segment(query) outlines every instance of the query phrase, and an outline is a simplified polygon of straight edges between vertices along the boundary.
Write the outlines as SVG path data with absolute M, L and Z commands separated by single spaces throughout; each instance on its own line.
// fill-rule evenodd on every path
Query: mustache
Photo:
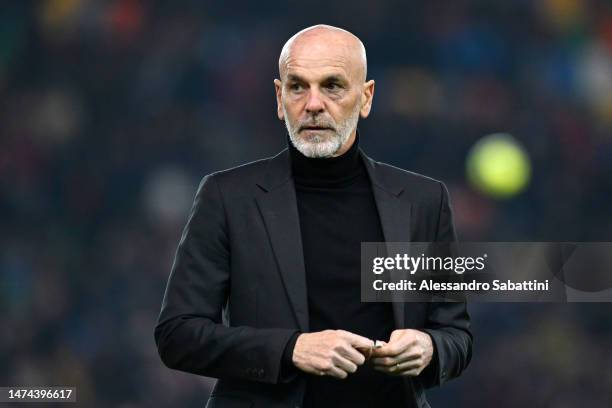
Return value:
M 333 122 L 329 121 L 307 121 L 299 124 L 299 128 L 298 126 L 299 131 L 306 129 L 312 128 L 329 129 L 335 130 L 335 125 Z

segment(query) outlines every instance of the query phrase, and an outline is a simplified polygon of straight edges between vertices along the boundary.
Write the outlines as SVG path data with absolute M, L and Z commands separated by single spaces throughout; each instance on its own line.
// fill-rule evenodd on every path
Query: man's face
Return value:
M 354 134 L 360 115 L 366 117 L 369 112 L 369 101 L 366 96 L 367 111 L 363 111 L 364 103 L 364 81 L 358 56 L 341 40 L 325 39 L 313 36 L 294 43 L 281 71 L 281 81 L 275 79 L 279 118 L 284 120 L 292 142 L 296 148 L 306 156 L 323 158 L 337 155 L 348 140 Z

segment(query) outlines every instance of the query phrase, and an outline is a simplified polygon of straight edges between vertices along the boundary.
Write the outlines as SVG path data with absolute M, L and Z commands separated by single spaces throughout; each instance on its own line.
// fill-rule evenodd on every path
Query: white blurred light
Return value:
M 196 184 L 186 172 L 175 166 L 167 166 L 158 169 L 149 176 L 144 189 L 144 205 L 146 210 L 154 220 L 161 222 L 174 223 L 184 223 L 194 199 Z
M 586 48 L 584 52 L 577 61 L 577 84 L 581 95 L 597 110 L 602 109 L 601 105 L 605 105 L 611 102 L 612 90 L 612 55 L 601 45 L 595 43 L 591 46 Z

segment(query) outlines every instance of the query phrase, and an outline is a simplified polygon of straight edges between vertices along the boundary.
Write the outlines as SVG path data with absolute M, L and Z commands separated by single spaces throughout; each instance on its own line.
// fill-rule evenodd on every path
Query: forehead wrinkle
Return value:
M 311 79 L 317 81 L 334 76 L 335 77 L 344 78 L 348 80 L 352 80 L 352 75 L 347 69 L 346 64 L 341 62 L 337 63 L 323 63 L 316 66 L 305 66 L 297 61 L 295 62 L 289 62 L 286 66 L 286 77 L 294 75 L 306 80 Z
M 355 69 L 351 67 L 350 61 L 344 55 L 336 55 L 325 57 L 312 57 L 304 56 L 297 54 L 299 55 L 290 55 L 285 62 L 285 76 L 290 72 L 305 71 L 315 75 L 321 76 L 333 74 L 338 74 L 350 80 L 354 79 L 358 74 Z M 312 72 L 314 71 L 322 71 L 320 72 Z
M 338 68 L 346 71 L 347 65 L 346 61 L 342 59 L 338 59 L 330 58 L 328 60 L 316 58 L 290 58 L 285 65 L 287 69 L 305 69 L 305 70 L 321 68 Z

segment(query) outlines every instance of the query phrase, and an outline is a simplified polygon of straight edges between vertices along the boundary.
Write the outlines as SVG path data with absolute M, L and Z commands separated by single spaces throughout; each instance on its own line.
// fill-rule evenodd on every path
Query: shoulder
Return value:
M 400 168 L 390 164 L 382 162 L 366 157 L 373 169 L 377 179 L 383 186 L 392 186 L 399 191 L 402 190 L 401 195 L 406 199 L 416 202 L 440 202 L 448 193 L 445 184 L 440 180 L 415 172 Z
M 211 184 L 216 186 L 223 194 L 231 194 L 233 198 L 235 195 L 239 196 L 252 195 L 258 191 L 254 189 L 256 185 L 261 184 L 262 180 L 265 180 L 270 171 L 271 163 L 278 162 L 277 158 L 281 158 L 284 151 L 282 151 L 274 156 L 263 158 L 236 166 L 216 171 L 206 175 L 202 179 L 201 184 Z
M 236 181 L 243 181 L 265 174 L 268 164 L 272 157 L 268 157 L 245 163 L 229 168 L 216 171 L 205 176 L 205 178 L 213 178 L 220 183 L 226 183 Z

